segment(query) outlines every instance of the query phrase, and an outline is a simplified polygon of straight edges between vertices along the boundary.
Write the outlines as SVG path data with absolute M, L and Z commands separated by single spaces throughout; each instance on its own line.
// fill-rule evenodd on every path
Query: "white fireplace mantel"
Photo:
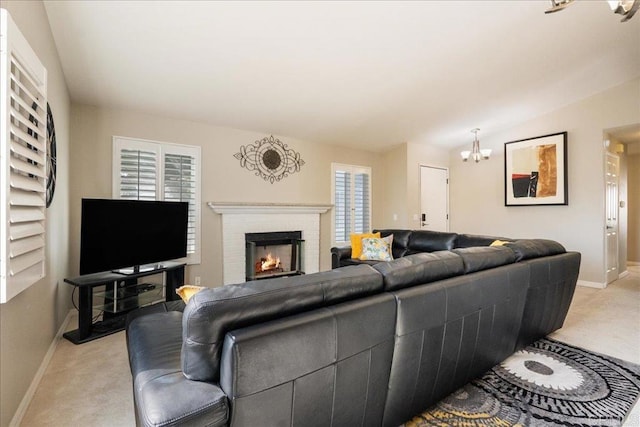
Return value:
M 303 214 L 321 214 L 326 212 L 334 206 L 330 204 L 295 204 L 273 203 L 249 203 L 227 202 L 208 202 L 207 205 L 215 212 L 221 214 L 266 214 L 294 214 L 298 213 Z
M 245 233 L 263 232 L 292 231 L 301 230 L 305 246 L 303 251 L 302 268 L 307 273 L 313 273 L 319 271 L 320 250 L 320 214 L 326 213 L 334 205 L 321 204 L 248 203 L 225 202 L 208 202 L 207 205 L 216 213 L 222 215 L 223 277 L 224 284 L 245 282 Z

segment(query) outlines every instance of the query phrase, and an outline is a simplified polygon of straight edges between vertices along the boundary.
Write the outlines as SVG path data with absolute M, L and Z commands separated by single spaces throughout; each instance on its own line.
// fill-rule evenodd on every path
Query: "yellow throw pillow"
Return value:
M 177 289 L 176 288 L 176 293 L 180 296 L 185 303 L 186 304 L 192 296 L 199 292 L 201 290 L 206 288 L 201 286 L 188 285 L 184 285 Z
M 508 243 L 507 241 L 495 240 L 489 245 L 492 246 L 502 246 L 507 243 Z
M 380 238 L 381 236 L 379 232 L 375 233 L 350 234 L 351 246 L 351 258 L 355 259 L 359 259 L 362 252 L 362 238 Z

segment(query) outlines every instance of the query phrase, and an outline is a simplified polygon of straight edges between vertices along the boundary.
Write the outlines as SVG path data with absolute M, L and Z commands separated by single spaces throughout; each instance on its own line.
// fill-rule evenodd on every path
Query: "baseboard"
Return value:
M 579 286 L 602 289 L 606 288 L 606 283 L 593 282 L 582 280 L 578 280 L 577 283 L 578 287 Z
M 626 262 L 628 266 L 639 266 L 640 264 L 640 262 L 632 261 L 628 261 Z
M 8 427 L 16 427 L 20 426 L 21 422 L 34 395 L 54 354 L 58 344 L 70 321 L 73 315 L 76 311 L 72 309 L 69 312 L 62 323 L 41 363 L 39 368 L 34 377 L 28 389 L 20 403 Z
M 623 278 L 629 275 L 629 271 L 628 270 L 624 270 L 626 271 L 621 272 L 618 277 L 618 280 Z

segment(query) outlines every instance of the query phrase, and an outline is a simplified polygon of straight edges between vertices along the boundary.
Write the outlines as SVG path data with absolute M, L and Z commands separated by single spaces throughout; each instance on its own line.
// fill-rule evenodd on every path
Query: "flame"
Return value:
M 280 267 L 280 258 L 278 257 L 273 257 L 271 253 L 268 253 L 266 258 L 261 259 L 261 271 L 265 271 L 272 270 Z

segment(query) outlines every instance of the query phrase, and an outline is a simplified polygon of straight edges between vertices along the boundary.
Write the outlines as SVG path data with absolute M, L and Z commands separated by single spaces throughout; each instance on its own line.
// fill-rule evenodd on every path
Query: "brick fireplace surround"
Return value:
M 324 213 L 331 209 L 332 205 L 311 204 L 240 203 L 208 202 L 208 206 L 217 214 L 222 214 L 223 266 L 223 281 L 224 285 L 245 282 L 245 233 L 270 232 L 298 230 L 302 231 L 302 239 L 305 240 L 303 253 L 302 270 L 308 273 L 314 273 L 319 271 L 320 259 L 320 214 Z

